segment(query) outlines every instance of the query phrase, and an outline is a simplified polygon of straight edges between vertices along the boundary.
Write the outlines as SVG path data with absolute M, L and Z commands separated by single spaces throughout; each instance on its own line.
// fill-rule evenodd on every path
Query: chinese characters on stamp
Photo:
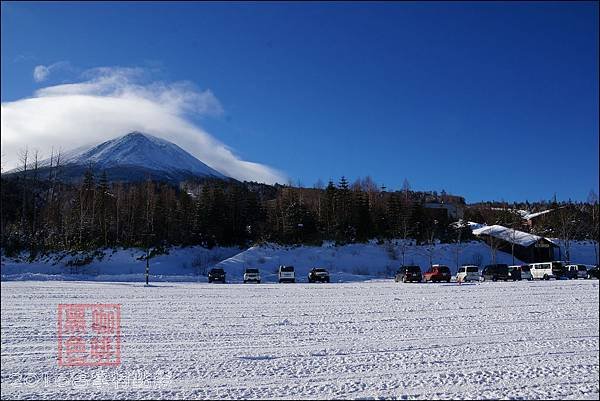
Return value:
M 120 304 L 58 304 L 58 366 L 120 366 L 121 358 L 120 323 Z

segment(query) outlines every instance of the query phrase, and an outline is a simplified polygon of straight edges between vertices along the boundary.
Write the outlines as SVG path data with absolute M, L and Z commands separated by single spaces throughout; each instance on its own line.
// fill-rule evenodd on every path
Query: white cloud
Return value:
M 208 165 L 229 176 L 242 180 L 254 180 L 267 183 L 286 182 L 287 178 L 280 172 L 262 164 L 241 160 L 233 151 L 190 120 L 189 115 L 214 116 L 223 114 L 223 107 L 210 90 L 199 91 L 191 82 L 166 83 L 162 82 L 140 83 L 147 77 L 146 71 L 138 68 L 99 68 L 83 73 L 84 81 L 47 87 L 38 90 L 32 97 L 1 104 L 2 156 L 2 166 L 6 171 L 17 166 L 17 152 L 26 146 L 39 149 L 43 153 L 49 154 L 51 147 L 67 150 L 81 146 L 96 144 L 133 131 L 145 132 L 173 142 L 189 152 Z
M 49 67 L 47 67 L 43 65 L 39 65 L 34 68 L 33 77 L 36 82 L 41 82 L 45 80 L 48 76 L 50 72 L 48 68 Z
M 69 63 L 66 61 L 62 61 L 54 63 L 48 66 L 43 65 L 39 65 L 35 67 L 33 73 L 33 77 L 36 82 L 42 82 L 46 80 L 53 71 L 60 69 L 64 69 L 69 68 Z

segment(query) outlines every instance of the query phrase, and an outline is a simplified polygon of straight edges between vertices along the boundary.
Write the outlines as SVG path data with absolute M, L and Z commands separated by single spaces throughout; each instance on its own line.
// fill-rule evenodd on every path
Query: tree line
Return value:
M 318 184 L 312 188 L 205 179 L 176 185 L 148 180 L 134 183 L 110 182 L 105 172 L 97 172 L 90 166 L 79 183 L 66 183 L 53 174 L 39 175 L 36 168 L 1 179 L 1 239 L 3 252 L 8 255 L 28 250 L 32 257 L 45 252 L 60 250 L 88 250 L 106 247 L 137 247 L 183 245 L 199 245 L 210 247 L 217 245 L 248 245 L 267 241 L 285 244 L 320 244 L 327 239 L 340 244 L 365 241 L 369 239 L 404 239 L 420 244 L 432 244 L 436 242 L 464 242 L 473 238 L 470 228 L 464 223 L 457 224 L 445 211 L 426 208 L 425 203 L 431 201 L 457 203 L 465 208 L 465 220 L 511 226 L 522 224 L 522 219 L 513 211 L 522 205 L 493 204 L 465 207 L 463 198 L 442 193 L 412 191 L 406 179 L 401 190 L 389 192 L 368 177 L 350 183 L 344 176 L 337 182 L 329 181 L 327 185 Z M 563 210 L 532 229 L 542 235 L 566 238 L 567 242 L 579 239 L 598 239 L 598 200 L 594 202 L 549 205 Z

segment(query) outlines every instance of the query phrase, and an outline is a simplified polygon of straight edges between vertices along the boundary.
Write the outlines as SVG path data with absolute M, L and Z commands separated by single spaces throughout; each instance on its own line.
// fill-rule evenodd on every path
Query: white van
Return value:
M 478 266 L 470 265 L 467 265 L 459 267 L 456 277 L 457 282 L 480 281 L 481 277 Z
M 281 265 L 279 268 L 278 273 L 279 283 L 286 282 L 296 283 L 295 282 L 295 274 L 294 267 L 292 266 L 288 266 Z
M 532 277 L 535 279 L 541 279 L 548 280 L 551 278 L 559 279 L 563 274 L 563 263 L 558 261 L 549 262 L 537 263 L 530 264 Z
M 534 279 L 533 278 L 530 265 L 524 264 L 526 265 L 517 265 L 509 266 L 509 269 L 514 270 L 515 268 L 521 272 L 521 279 L 530 281 Z

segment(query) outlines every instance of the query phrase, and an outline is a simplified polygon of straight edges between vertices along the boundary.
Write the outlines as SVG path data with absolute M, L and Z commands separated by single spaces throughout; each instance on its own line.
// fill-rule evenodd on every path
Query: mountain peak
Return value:
M 131 166 L 178 175 L 182 173 L 195 176 L 209 176 L 217 178 L 227 178 L 222 174 L 208 166 L 178 146 L 168 141 L 149 134 L 137 131 L 133 131 L 120 137 L 102 143 L 82 152 L 71 155 L 66 162 L 70 164 L 87 164 L 91 163 L 98 169 L 102 169 Z
M 61 162 L 63 169 L 70 170 L 66 175 L 75 181 L 82 176 L 84 171 L 91 165 L 95 173 L 106 171 L 110 179 L 114 179 L 122 181 L 137 181 L 149 178 L 177 183 L 192 178 L 206 178 L 229 179 L 229 177 L 210 167 L 177 145 L 164 139 L 145 133 L 134 131 L 122 136 L 106 141 L 94 146 L 75 149 L 64 153 Z M 49 160 L 40 162 L 40 166 L 49 166 Z

